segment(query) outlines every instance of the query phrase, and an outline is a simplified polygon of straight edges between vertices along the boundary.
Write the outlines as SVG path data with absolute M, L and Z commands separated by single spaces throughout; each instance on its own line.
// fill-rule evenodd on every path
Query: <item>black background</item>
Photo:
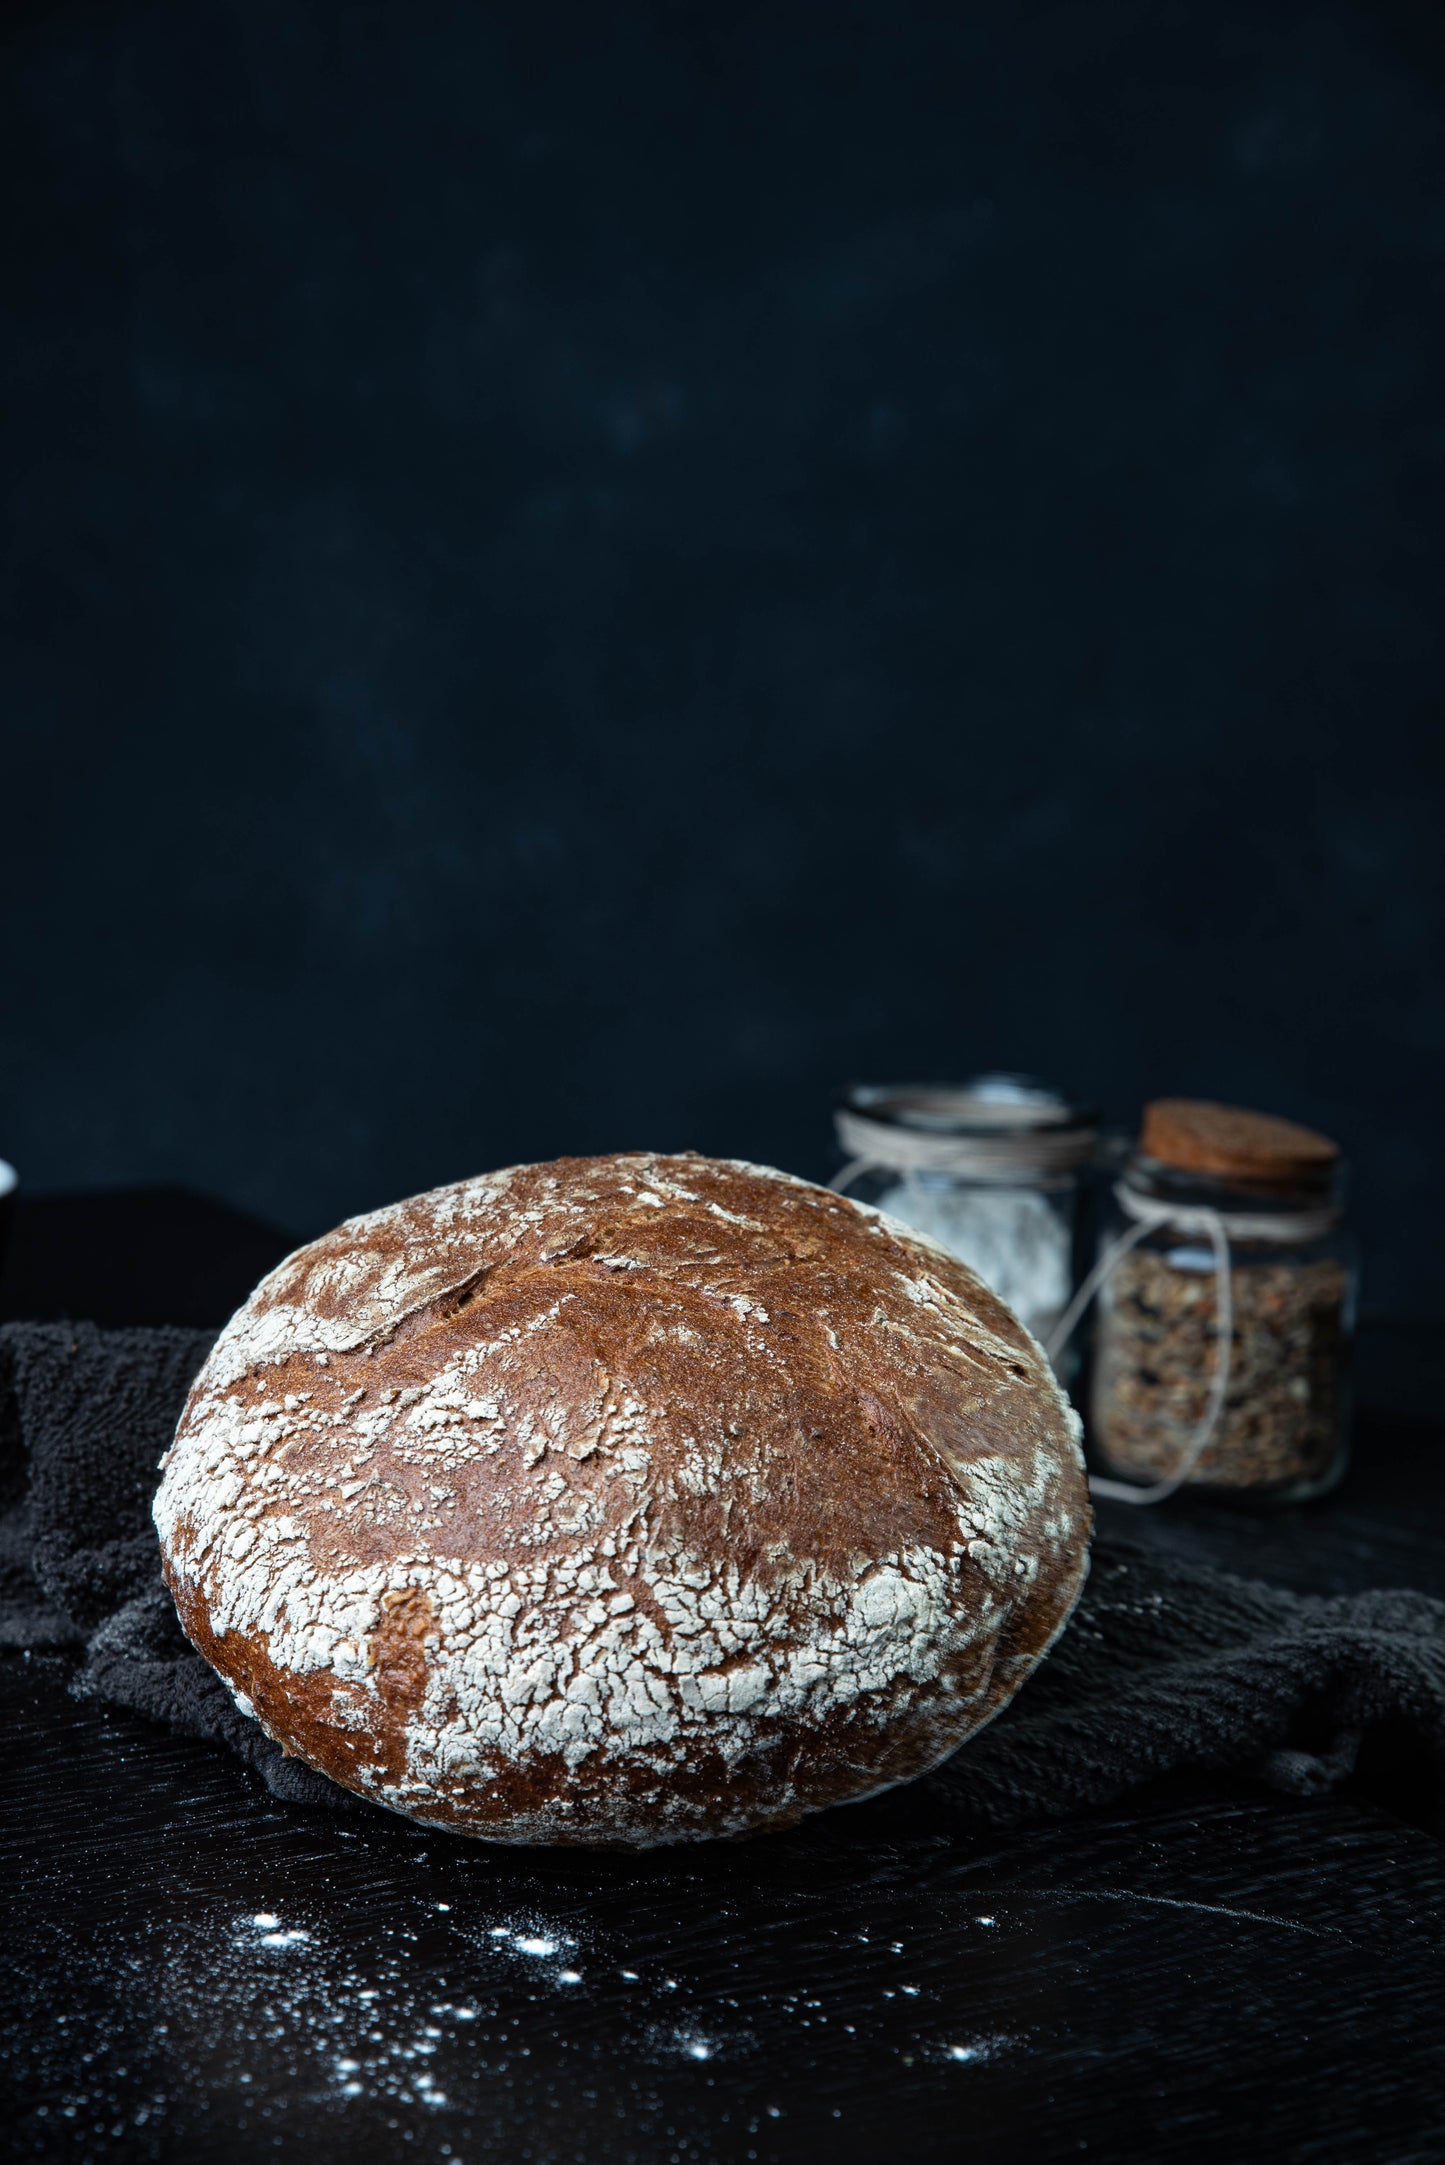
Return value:
M 687 1145 L 826 1171 L 829 1098 L 839 1081 L 1024 1065 L 1099 1097 L 1117 1120 L 1161 1089 L 1219 1094 L 1322 1124 L 1352 1152 L 1376 1302 L 1419 1311 L 1445 1296 L 1440 1159 L 1441 543 L 1445 536 L 1445 15 L 1436 5 L 872 0 L 856 6 L 343 5 L 337 0 L 9 6 L 0 33 L 6 478 L 0 1146 L 33 1188 L 183 1181 L 296 1231 L 486 1165 L 572 1150 Z

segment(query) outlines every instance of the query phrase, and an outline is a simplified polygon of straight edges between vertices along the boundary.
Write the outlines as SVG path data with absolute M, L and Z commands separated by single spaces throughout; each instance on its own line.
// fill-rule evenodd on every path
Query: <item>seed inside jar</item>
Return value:
M 1236 1487 L 1281 1487 L 1318 1479 L 1329 1466 L 1337 1448 L 1343 1350 L 1346 1332 L 1347 1274 L 1335 1259 L 1252 1262 L 1236 1254 L 1230 1274 L 1234 1314 L 1228 1391 L 1217 1428 L 1188 1478 L 1191 1483 Z M 1095 1443 L 1112 1468 L 1143 1480 L 1171 1479 L 1185 1463 L 1207 1405 L 1215 1368 L 1217 1332 L 1216 1284 L 1212 1267 L 1185 1267 L 1166 1254 L 1139 1247 L 1121 1259 L 1101 1301 L 1091 1411 Z

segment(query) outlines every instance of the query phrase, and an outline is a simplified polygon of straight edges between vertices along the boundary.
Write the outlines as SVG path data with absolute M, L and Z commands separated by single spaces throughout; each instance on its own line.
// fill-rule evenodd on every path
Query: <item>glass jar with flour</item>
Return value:
M 1041 1342 L 1050 1336 L 1071 1298 L 1081 1241 L 1080 1216 L 1085 1176 L 1095 1154 L 1098 1118 L 1035 1079 L 1009 1074 L 988 1074 L 959 1085 L 854 1085 L 834 1113 L 838 1141 L 848 1161 L 831 1183 L 836 1190 L 879 1208 L 932 1238 L 974 1269 Z

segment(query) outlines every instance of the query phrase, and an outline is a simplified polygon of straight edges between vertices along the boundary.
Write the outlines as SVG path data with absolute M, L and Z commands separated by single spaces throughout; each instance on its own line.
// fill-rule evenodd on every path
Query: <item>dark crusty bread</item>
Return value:
M 345 1224 L 279 1265 L 225 1329 L 191 1393 L 155 1504 L 167 1576 L 186 1630 L 244 1707 L 292 1752 L 356 1792 L 428 1824 L 504 1841 L 650 1845 L 760 1830 L 911 1777 L 939 1762 L 1006 1702 L 1062 1629 L 1085 1574 L 1090 1515 L 1075 1421 L 1034 1341 L 967 1268 L 894 1221 L 776 1171 L 690 1155 L 575 1159 L 513 1169 L 433 1192 Z

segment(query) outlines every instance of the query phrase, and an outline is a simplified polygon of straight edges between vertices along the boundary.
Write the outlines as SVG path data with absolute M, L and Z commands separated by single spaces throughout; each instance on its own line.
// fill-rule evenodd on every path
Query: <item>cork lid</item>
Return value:
M 1146 1106 L 1139 1141 L 1140 1152 L 1155 1161 L 1180 1170 L 1218 1175 L 1251 1182 L 1316 1185 L 1325 1182 L 1339 1158 L 1339 1147 L 1327 1137 L 1286 1119 L 1208 1101 L 1171 1098 L 1156 1100 Z

